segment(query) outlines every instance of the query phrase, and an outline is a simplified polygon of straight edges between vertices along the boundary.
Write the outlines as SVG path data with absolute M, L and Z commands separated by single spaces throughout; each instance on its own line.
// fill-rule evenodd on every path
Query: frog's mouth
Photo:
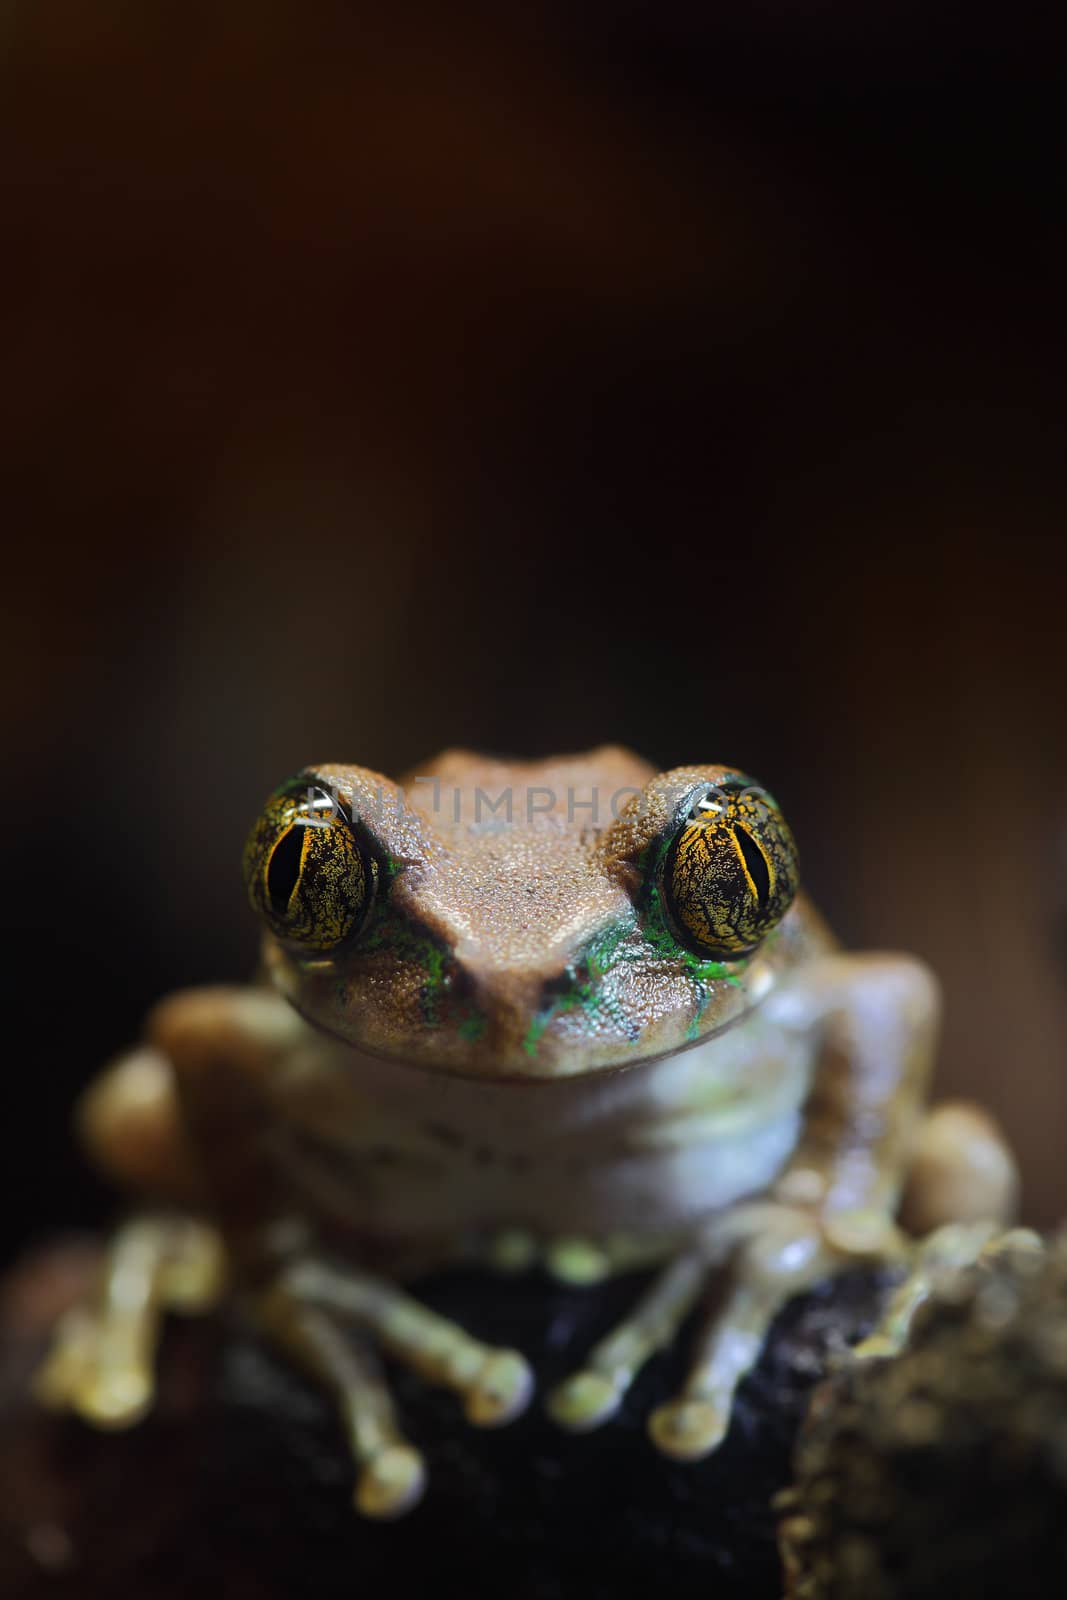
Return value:
M 580 1076 L 604 1076 L 638 1071 L 681 1053 L 698 1048 L 734 1030 L 751 1013 L 748 1005 L 728 1019 L 693 1036 L 686 1035 L 679 1042 L 662 1044 L 658 1049 L 641 1048 L 605 1052 L 594 1061 L 569 1049 L 554 1050 L 547 1046 L 535 1067 L 527 1060 L 510 1062 L 497 1056 L 490 1063 L 481 1053 L 453 1056 L 442 1051 L 425 1049 L 415 1045 L 395 1048 L 363 1036 L 355 1037 L 324 1022 L 290 996 L 285 996 L 295 1011 L 315 1032 L 352 1051 L 355 1056 L 369 1056 L 406 1071 L 425 1076 L 444 1075 L 467 1081 L 488 1081 L 526 1086 L 574 1080 Z
M 346 966 L 296 959 L 275 945 L 266 962 L 274 984 L 312 1028 L 358 1051 L 424 1070 L 480 1079 L 544 1080 L 632 1068 L 702 1043 L 736 1024 L 768 991 L 774 978 L 769 965 L 754 959 L 744 972 L 696 982 L 676 965 L 660 964 L 654 972 L 622 964 L 594 978 L 579 964 L 547 979 L 523 973 L 460 966 L 433 968 L 431 984 L 421 963 L 375 962 L 366 952 Z

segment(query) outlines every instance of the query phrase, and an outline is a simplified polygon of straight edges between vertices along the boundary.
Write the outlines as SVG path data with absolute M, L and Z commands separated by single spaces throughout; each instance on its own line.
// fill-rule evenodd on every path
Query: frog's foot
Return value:
M 908 1271 L 889 1298 L 872 1331 L 849 1352 L 850 1359 L 867 1360 L 898 1355 L 906 1347 L 916 1312 L 932 1295 L 951 1292 L 952 1281 L 976 1265 L 986 1263 L 1006 1252 L 1021 1253 L 1039 1263 L 1045 1259 L 1046 1246 L 1040 1235 L 1026 1228 L 1003 1229 L 996 1221 L 945 1224 L 914 1245 Z
M 108 1246 L 95 1294 L 87 1303 L 72 1308 L 59 1322 L 50 1351 L 34 1379 L 34 1393 L 48 1409 L 72 1411 L 98 1427 L 117 1429 L 136 1424 L 150 1410 L 155 1390 L 154 1367 L 162 1317 L 167 1310 L 194 1313 L 210 1310 L 220 1298 L 225 1276 L 225 1250 L 216 1231 L 203 1223 L 181 1217 L 140 1217 L 120 1227 Z
M 705 1456 L 720 1444 L 728 1430 L 736 1387 L 757 1362 L 773 1319 L 790 1298 L 839 1269 L 847 1259 L 868 1253 L 830 1243 L 820 1219 L 805 1211 L 775 1203 L 742 1206 L 713 1221 L 694 1245 L 667 1265 L 631 1314 L 591 1351 L 584 1367 L 560 1384 L 549 1398 L 549 1413 L 561 1426 L 579 1432 L 598 1426 L 616 1413 L 637 1374 L 654 1353 L 672 1343 L 683 1320 L 728 1261 L 731 1269 L 725 1295 L 710 1309 L 699 1332 L 688 1376 L 680 1394 L 654 1412 L 649 1422 L 650 1437 L 661 1452 L 690 1461 Z M 870 1253 L 880 1255 L 887 1246 L 884 1230 Z
M 484 1345 L 383 1278 L 353 1269 L 341 1270 L 316 1259 L 292 1265 L 255 1306 L 262 1326 L 330 1394 L 339 1408 L 358 1472 L 354 1503 L 364 1515 L 381 1518 L 397 1517 L 417 1502 L 426 1483 L 422 1456 L 402 1436 L 375 1347 L 411 1367 L 427 1380 L 451 1389 L 460 1396 L 468 1421 L 483 1428 L 504 1425 L 525 1410 L 534 1388 L 530 1367 L 517 1351 Z

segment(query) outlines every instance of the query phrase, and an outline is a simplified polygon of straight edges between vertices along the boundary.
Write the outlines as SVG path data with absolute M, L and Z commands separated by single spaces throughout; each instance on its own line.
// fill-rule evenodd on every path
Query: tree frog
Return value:
M 524 1354 L 490 1346 L 422 1305 L 405 1285 L 426 1266 L 476 1259 L 510 1272 L 538 1263 L 565 1281 L 590 1284 L 641 1263 L 657 1270 L 636 1306 L 546 1400 L 560 1427 L 581 1431 L 609 1423 L 640 1368 L 708 1297 L 682 1390 L 647 1419 L 653 1446 L 678 1460 L 700 1459 L 724 1439 L 736 1386 L 756 1361 L 772 1318 L 790 1297 L 850 1261 L 896 1256 L 907 1247 L 898 1214 L 914 1231 L 1011 1210 L 1014 1165 L 993 1123 L 966 1105 L 923 1112 L 939 1014 L 936 981 L 910 956 L 844 954 L 799 889 L 796 847 L 776 799 L 732 766 L 694 764 L 659 773 L 628 750 L 609 746 L 575 757 L 514 764 L 450 750 L 399 784 L 353 764 L 313 765 L 275 791 L 252 828 L 243 863 L 249 899 L 263 926 L 262 972 L 254 986 L 192 989 L 163 1000 L 148 1018 L 143 1041 L 88 1088 L 78 1114 L 86 1145 L 108 1172 L 152 1201 L 111 1239 L 94 1299 L 64 1317 L 36 1384 L 41 1399 L 109 1429 L 135 1423 L 152 1404 L 156 1346 L 164 1312 L 210 1308 L 225 1291 L 238 1297 L 264 1337 L 331 1396 L 352 1453 L 356 1508 L 373 1518 L 399 1515 L 424 1491 L 424 1459 L 401 1430 L 382 1355 L 457 1393 L 470 1424 L 504 1425 L 530 1402 L 535 1379 Z

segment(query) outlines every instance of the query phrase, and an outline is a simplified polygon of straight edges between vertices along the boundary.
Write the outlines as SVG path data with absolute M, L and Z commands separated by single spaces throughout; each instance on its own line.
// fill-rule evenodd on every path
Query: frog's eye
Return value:
M 784 916 L 799 886 L 797 855 L 792 836 L 778 808 L 767 793 L 743 778 L 730 778 L 699 792 L 689 803 L 663 860 L 662 887 L 667 910 L 679 938 L 692 952 L 712 958 L 731 959 L 749 953 Z
M 322 789 L 299 780 L 274 794 L 252 829 L 245 848 L 244 871 L 250 902 L 279 939 L 322 952 L 332 950 L 358 931 L 371 904 L 377 880 L 377 863 L 361 846 L 333 797 Z

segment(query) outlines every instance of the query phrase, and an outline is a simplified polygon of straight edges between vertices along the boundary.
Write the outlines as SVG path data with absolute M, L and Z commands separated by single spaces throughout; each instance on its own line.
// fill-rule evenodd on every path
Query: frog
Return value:
M 679 1462 L 702 1460 L 727 1437 L 736 1395 L 786 1302 L 851 1264 L 899 1261 L 924 1233 L 1013 1214 L 1019 1175 L 997 1123 L 968 1102 L 928 1105 L 941 1008 L 937 980 L 914 955 L 844 951 L 800 886 L 797 847 L 778 801 L 740 768 L 712 763 L 657 769 L 625 748 L 609 745 L 578 755 L 512 762 L 453 748 L 396 781 L 356 764 L 313 763 L 277 788 L 252 826 L 243 862 L 248 899 L 263 928 L 260 966 L 253 983 L 196 987 L 160 1000 L 140 1038 L 85 1089 L 75 1116 L 88 1155 L 137 1202 L 109 1240 L 92 1294 L 63 1315 L 35 1383 L 41 1402 L 105 1430 L 133 1426 L 152 1409 L 163 1319 L 234 1303 L 269 1347 L 329 1397 L 351 1458 L 354 1508 L 367 1518 L 392 1519 L 414 1507 L 427 1487 L 424 1457 L 405 1433 L 389 1380 L 396 1363 L 455 1394 L 467 1425 L 499 1428 L 520 1415 L 534 1396 L 536 1356 L 489 1344 L 418 1299 L 420 1273 L 475 1262 L 502 1274 L 537 1268 L 588 1293 L 614 1273 L 646 1271 L 632 1308 L 544 1398 L 551 1419 L 572 1433 L 610 1425 L 645 1365 L 696 1323 L 685 1382 L 646 1419 L 651 1448 Z

